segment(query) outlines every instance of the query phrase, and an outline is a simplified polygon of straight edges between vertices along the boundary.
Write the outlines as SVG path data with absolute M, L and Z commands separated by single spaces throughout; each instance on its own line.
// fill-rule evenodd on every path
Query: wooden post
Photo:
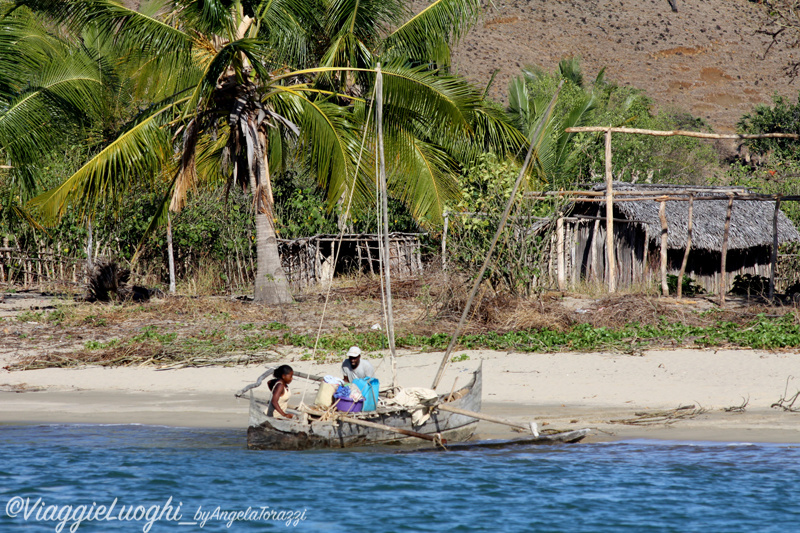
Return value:
M 689 196 L 688 215 L 688 223 L 687 240 L 684 255 L 678 277 L 677 292 L 676 297 L 679 301 L 682 297 L 682 281 L 684 277 L 692 242 L 693 226 L 693 208 L 694 196 L 693 194 Z
M 573 290 L 577 286 L 580 272 L 580 265 L 577 264 L 577 255 L 576 244 L 578 241 L 580 230 L 580 219 L 574 223 L 573 228 L 570 232 L 569 244 L 571 268 L 570 273 L 570 285 Z
M 394 241 L 394 247 L 396 251 L 396 261 L 398 277 L 402 274 L 403 267 L 405 263 L 405 255 L 402 251 L 401 245 L 399 240 Z
M 661 223 L 660 261 L 662 293 L 663 296 L 668 296 L 669 292 L 667 278 L 667 252 L 668 230 L 668 225 L 666 217 L 666 203 L 663 199 L 660 203 L 659 216 Z
M 86 250 L 87 258 L 87 266 L 89 269 L 93 268 L 93 229 L 91 220 L 87 220 L 87 246 Z
M 373 259 L 371 253 L 370 243 L 368 239 L 365 242 L 366 246 L 366 250 L 369 266 L 371 276 L 372 275 L 374 275 Z
M 435 435 L 429 435 L 402 428 L 395 427 L 368 421 L 340 413 L 333 413 L 333 417 L 339 421 L 361 426 L 414 437 L 436 443 L 439 442 L 439 437 Z M 325 414 L 321 411 L 306 407 L 300 408 L 300 411 L 319 416 Z M 441 440 L 442 445 L 446 443 L 446 440 Z
M 605 133 L 605 167 L 606 189 L 606 249 L 608 276 L 608 287 L 609 293 L 614 293 L 616 289 L 616 270 L 615 266 L 613 228 L 613 201 L 612 178 L 612 159 L 611 136 L 611 128 L 608 128 Z
M 314 277 L 314 278 L 317 283 L 321 281 L 321 264 L 320 249 L 321 243 L 317 238 L 314 243 L 315 249 Z
M 422 274 L 423 269 L 421 259 L 421 247 L 419 239 L 416 235 L 414 238 L 416 265 L 418 274 Z
M 774 298 L 777 263 L 778 247 L 778 220 L 781 202 L 781 197 L 777 196 L 775 203 L 775 208 L 773 218 L 773 243 L 771 253 L 771 267 L 768 298 L 771 300 Z
M 600 279 L 598 272 L 598 253 L 597 249 L 599 245 L 598 239 L 599 235 L 600 222 L 599 217 L 594 220 L 592 238 L 591 261 L 591 274 L 590 278 L 592 281 L 596 281 Z
M 445 274 L 445 280 L 447 280 L 446 274 L 447 270 L 446 249 L 446 243 L 449 221 L 449 212 L 445 210 L 444 215 L 444 220 L 441 249 L 442 247 L 442 269 Z
M 569 133 L 590 132 L 606 132 L 611 131 L 619 133 L 636 134 L 642 134 L 654 136 L 682 136 L 709 139 L 751 139 L 774 138 L 789 138 L 796 139 L 800 138 L 800 134 L 792 133 L 773 133 L 751 134 L 720 134 L 701 132 L 677 130 L 653 130 L 636 128 L 597 126 L 588 126 L 586 127 L 574 127 L 566 128 L 565 132 Z
M 649 262 L 649 232 L 647 224 L 643 224 L 644 228 L 644 239 L 643 264 L 643 277 L 645 281 L 649 283 L 652 278 L 650 277 Z
M 441 403 L 436 405 L 437 410 L 450 412 L 470 417 L 475 419 L 482 420 L 512 427 L 523 430 L 530 430 L 530 426 L 514 422 L 509 420 L 496 417 L 479 412 L 471 411 L 451 406 L 447 404 Z
M 724 305 L 725 301 L 725 294 L 727 290 L 727 281 L 726 268 L 727 256 L 728 242 L 730 230 L 730 225 L 733 201 L 733 197 L 731 194 L 729 197 L 726 213 L 726 217 L 721 254 L 720 293 L 720 305 Z
M 171 222 L 171 217 L 168 211 L 167 216 L 167 240 L 168 256 L 169 278 L 169 294 L 176 294 L 176 279 L 174 259 L 172 227 Z M 237 263 L 238 261 L 238 254 L 237 256 Z
M 565 277 L 564 238 L 564 224 L 563 213 L 559 211 L 557 222 L 557 251 L 557 283 L 558 289 L 562 291 L 565 290 Z
M 628 258 L 626 259 L 628 263 L 626 267 L 626 276 L 629 276 L 628 280 L 628 284 L 631 285 L 637 280 L 637 264 L 635 251 L 635 243 L 633 236 L 635 233 L 630 225 L 625 226 L 626 239 L 630 244 Z

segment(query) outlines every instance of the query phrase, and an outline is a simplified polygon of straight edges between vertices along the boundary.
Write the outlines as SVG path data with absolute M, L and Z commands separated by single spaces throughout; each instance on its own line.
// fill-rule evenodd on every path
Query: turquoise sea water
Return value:
M 800 447 L 790 445 L 687 443 L 644 441 L 436 453 L 398 453 L 393 450 L 303 452 L 257 452 L 244 449 L 245 431 L 122 425 L 32 425 L 0 427 L 0 532 L 92 531 L 150 531 L 157 532 L 302 530 L 344 533 L 366 531 L 673 531 L 677 532 L 796 531 L 800 525 L 797 481 L 800 477 Z M 77 516 L 95 518 L 76 523 Z

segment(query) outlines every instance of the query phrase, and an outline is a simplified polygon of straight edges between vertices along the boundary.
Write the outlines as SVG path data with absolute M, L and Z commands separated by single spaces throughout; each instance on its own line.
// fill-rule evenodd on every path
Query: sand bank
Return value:
M 792 353 L 773 353 L 744 350 L 675 350 L 646 352 L 642 357 L 603 353 L 524 354 L 486 351 L 457 351 L 470 359 L 451 364 L 440 387 L 441 392 L 466 383 L 472 370 L 482 363 L 484 368 L 483 411 L 519 421 L 535 420 L 551 428 L 597 427 L 593 440 L 640 438 L 766 442 L 800 442 L 800 415 L 769 408 L 788 390 L 790 396 L 800 389 L 800 355 Z M 247 401 L 235 398 L 233 393 L 255 380 L 264 368 L 259 366 L 168 369 L 147 367 L 117 368 L 50 369 L 16 372 L 0 371 L 0 423 L 129 423 L 244 428 L 247 424 Z M 408 385 L 430 386 L 442 354 L 405 352 L 398 360 L 399 383 Z M 703 407 L 708 412 L 673 424 L 642 427 L 611 422 L 635 417 L 637 413 L 669 409 L 689 404 Z M 338 363 L 320 364 L 300 360 L 299 350 L 286 358 L 296 369 L 315 374 L 338 374 Z M 480 437 L 509 437 L 515 435 L 502 426 L 480 424 Z M 313 397 L 315 386 L 299 379 L 294 382 L 292 404 L 296 404 L 303 393 Z M 372 353 L 381 383 L 390 382 L 390 364 Z M 743 399 L 750 399 L 745 413 L 725 413 L 721 409 L 743 403 Z

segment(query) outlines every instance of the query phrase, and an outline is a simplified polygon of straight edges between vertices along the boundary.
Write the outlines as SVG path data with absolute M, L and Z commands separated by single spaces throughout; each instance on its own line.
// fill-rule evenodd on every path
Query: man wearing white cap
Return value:
M 345 382 L 352 382 L 356 379 L 368 377 L 374 377 L 375 369 L 368 360 L 361 360 L 362 351 L 358 347 L 354 346 L 347 351 L 347 357 L 342 364 L 342 369 Z

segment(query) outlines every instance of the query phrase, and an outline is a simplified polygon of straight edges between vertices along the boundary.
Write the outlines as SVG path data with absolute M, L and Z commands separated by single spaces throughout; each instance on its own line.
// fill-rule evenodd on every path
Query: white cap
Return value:
M 356 358 L 361 356 L 362 352 L 359 347 L 353 346 L 351 347 L 350 347 L 347 353 L 347 357 L 350 358 Z

